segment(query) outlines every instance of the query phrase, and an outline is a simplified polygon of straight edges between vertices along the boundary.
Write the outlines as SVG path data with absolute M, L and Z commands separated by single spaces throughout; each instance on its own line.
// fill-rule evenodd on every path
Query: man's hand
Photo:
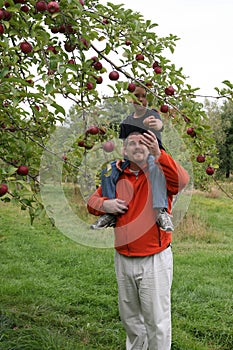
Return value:
M 143 133 L 141 140 L 142 143 L 146 146 L 147 146 L 150 153 L 151 154 L 156 158 L 158 158 L 159 157 L 161 153 L 158 142 L 156 137 L 152 131 L 148 130 L 147 132 Z
M 118 199 L 112 199 L 106 200 L 104 201 L 102 206 L 103 210 L 107 213 L 118 214 L 124 214 L 128 209 L 127 203 L 123 200 L 116 198 Z
M 148 117 L 143 121 L 143 124 L 147 127 L 151 129 L 157 130 L 157 131 L 161 130 L 163 126 L 163 122 L 159 119 L 157 119 L 152 115 Z

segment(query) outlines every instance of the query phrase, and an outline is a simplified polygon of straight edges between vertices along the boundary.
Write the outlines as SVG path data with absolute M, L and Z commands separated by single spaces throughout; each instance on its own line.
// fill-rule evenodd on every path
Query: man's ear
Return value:
M 122 152 L 121 152 L 124 158 L 125 155 L 126 157 L 127 155 L 126 147 L 123 147 L 122 150 Z

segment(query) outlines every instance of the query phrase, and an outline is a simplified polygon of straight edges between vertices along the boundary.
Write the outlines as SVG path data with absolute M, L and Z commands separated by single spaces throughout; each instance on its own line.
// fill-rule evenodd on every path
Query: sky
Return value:
M 176 68 L 183 67 L 183 73 L 190 78 L 186 81 L 193 87 L 200 87 L 199 94 L 206 96 L 217 96 L 214 87 L 224 88 L 222 81 L 229 80 L 233 83 L 233 42 L 232 38 L 233 30 L 233 0 L 133 0 L 110 0 L 110 2 L 117 4 L 123 4 L 125 8 L 129 8 L 136 12 L 140 12 L 146 18 L 159 25 L 155 29 L 157 34 L 161 37 L 173 34 L 181 38 L 177 42 L 175 52 L 170 57 L 166 56 L 175 64 Z M 106 0 L 100 0 L 101 4 L 106 4 Z

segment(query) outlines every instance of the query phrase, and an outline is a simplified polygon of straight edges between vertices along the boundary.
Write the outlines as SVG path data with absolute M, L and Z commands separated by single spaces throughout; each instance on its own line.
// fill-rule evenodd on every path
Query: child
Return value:
M 161 133 L 163 126 L 159 113 L 154 110 L 147 109 L 147 105 L 148 103 L 145 89 L 141 86 L 137 86 L 133 95 L 138 99 L 133 102 L 134 104 L 135 112 L 124 120 L 120 125 L 120 132 L 119 137 L 124 140 L 131 132 L 136 131 L 142 133 L 149 129 L 156 135 L 160 148 L 164 149 L 161 140 Z M 167 197 L 166 181 L 164 176 L 158 165 L 154 163 L 155 158 L 151 155 L 148 156 L 148 164 L 153 197 L 153 207 L 157 213 L 156 222 L 164 231 L 173 231 L 174 229 L 170 216 L 167 211 L 168 202 Z M 111 162 L 111 172 L 108 177 L 108 169 L 103 170 L 101 176 L 101 184 L 103 196 L 112 199 L 116 197 L 116 183 L 120 173 L 128 166 L 128 160 L 126 159 L 122 164 L 121 168 L 118 166 L 119 162 L 115 161 Z M 115 226 L 116 216 L 112 214 L 103 214 L 94 224 L 90 225 L 92 229 L 99 229 L 105 227 Z

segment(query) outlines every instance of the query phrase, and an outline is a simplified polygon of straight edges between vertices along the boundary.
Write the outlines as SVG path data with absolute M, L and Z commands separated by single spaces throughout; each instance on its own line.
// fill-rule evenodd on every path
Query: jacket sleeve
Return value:
M 102 195 L 102 191 L 101 186 L 89 197 L 87 204 L 87 208 L 89 213 L 93 215 L 98 216 L 105 214 L 105 213 L 102 208 L 103 204 L 103 202 L 107 199 L 108 199 L 107 197 L 103 197 Z
M 170 194 L 174 195 L 181 191 L 188 184 L 189 180 L 189 176 L 187 171 L 168 154 L 163 150 L 161 150 L 161 154 L 160 156 L 156 161 L 159 165 L 163 172 L 165 176 L 167 184 L 167 189 Z

